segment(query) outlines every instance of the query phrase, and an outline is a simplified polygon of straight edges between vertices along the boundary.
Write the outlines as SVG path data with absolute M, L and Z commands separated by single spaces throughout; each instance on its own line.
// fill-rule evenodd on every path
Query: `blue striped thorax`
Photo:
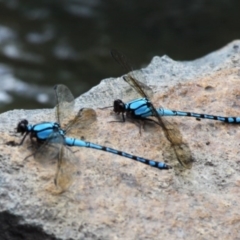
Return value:
M 152 105 L 150 101 L 146 98 L 139 98 L 125 104 L 120 100 L 119 99 L 114 101 L 114 112 L 118 113 L 118 114 L 122 113 L 127 113 L 130 117 L 135 118 L 145 118 L 153 115 L 152 109 Z
M 134 117 L 138 117 L 143 118 L 148 117 L 153 115 L 152 110 L 152 105 L 150 101 L 146 98 L 141 98 L 132 101 L 125 104 L 126 111 L 131 112 L 132 116 Z
M 28 129 L 32 132 L 35 133 L 35 137 L 39 140 L 41 140 L 43 141 L 49 138 L 54 132 L 58 134 L 60 133 L 63 137 L 65 135 L 64 131 L 61 129 L 59 124 L 58 123 L 50 122 L 44 122 L 39 124 L 33 125 L 31 129 Z

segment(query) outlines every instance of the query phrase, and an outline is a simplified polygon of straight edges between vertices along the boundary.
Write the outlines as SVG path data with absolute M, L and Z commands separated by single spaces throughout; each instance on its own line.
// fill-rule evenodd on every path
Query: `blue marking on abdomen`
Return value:
M 182 116 L 191 117 L 207 119 L 212 120 L 216 120 L 229 123 L 240 123 L 240 117 L 225 117 L 213 115 L 206 114 L 202 114 L 190 112 L 177 111 L 173 110 L 160 108 L 161 109 L 157 109 L 159 116 Z
M 73 138 L 65 137 L 65 144 L 69 146 L 85 147 L 89 148 L 93 148 L 93 149 L 105 151 L 111 153 L 128 158 L 132 159 L 139 162 L 155 167 L 159 169 L 170 169 L 171 167 L 164 163 L 146 159 L 144 158 L 138 157 L 127 153 L 103 146 L 89 142 L 87 142 L 77 139 Z

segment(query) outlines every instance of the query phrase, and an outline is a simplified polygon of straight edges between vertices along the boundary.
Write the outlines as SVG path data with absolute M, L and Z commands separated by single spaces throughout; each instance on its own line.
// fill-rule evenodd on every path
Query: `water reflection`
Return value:
M 137 64 L 134 68 L 138 68 L 150 61 L 154 55 L 161 55 L 166 54 L 175 59 L 189 60 L 199 57 L 224 45 L 230 41 L 240 37 L 239 14 L 240 2 L 236 0 L 203 2 L 198 0 L 192 1 L 187 4 L 182 0 L 165 0 L 161 1 L 155 0 L 144 0 L 140 2 L 136 0 L 123 1 L 95 0 L 67 0 L 57 1 L 51 0 L 47 1 L 41 0 L 37 1 L 27 0 L 0 0 L 0 108 L 0 112 L 15 108 L 34 108 L 51 106 L 51 87 L 57 83 L 64 83 L 72 90 L 75 95 L 79 95 L 98 83 L 103 78 L 120 75 L 121 71 L 112 60 L 109 53 L 110 48 L 116 48 L 125 53 Z

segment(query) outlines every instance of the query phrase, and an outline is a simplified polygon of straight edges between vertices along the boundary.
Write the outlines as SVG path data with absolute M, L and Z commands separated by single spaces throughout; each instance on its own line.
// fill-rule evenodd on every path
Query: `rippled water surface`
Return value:
M 134 64 L 134 68 L 139 68 L 149 63 L 153 56 L 166 54 L 176 60 L 191 60 L 217 49 L 229 42 L 240 37 L 239 15 L 240 0 L 193 1 L 189 2 L 176 0 L 144 0 L 140 1 L 132 0 L 125 1 L 103 0 L 65 0 L 59 1 L 55 0 L 41 0 L 37 1 L 27 0 L 0 0 L 0 112 L 18 108 L 26 109 L 48 107 L 53 106 L 54 102 L 52 87 L 58 83 L 66 84 L 73 92 L 77 96 L 99 83 L 101 79 L 113 76 L 123 75 L 122 69 L 114 62 L 109 53 L 111 48 L 116 48 L 127 55 Z

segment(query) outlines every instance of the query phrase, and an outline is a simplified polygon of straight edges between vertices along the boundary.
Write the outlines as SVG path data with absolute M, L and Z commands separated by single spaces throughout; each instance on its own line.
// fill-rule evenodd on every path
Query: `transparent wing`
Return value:
M 57 121 L 60 125 L 61 126 L 67 122 L 64 123 L 65 120 L 66 122 L 69 118 L 73 113 L 74 101 L 74 97 L 71 92 L 65 85 L 59 84 L 54 86 L 55 95 L 56 99 L 56 107 L 55 112 Z
M 64 143 L 64 138 L 58 131 L 54 131 L 49 137 L 37 150 L 34 156 L 36 160 L 43 164 L 49 164 L 51 159 L 57 159 L 57 170 L 56 172 L 54 181 L 56 185 L 61 191 L 62 192 L 66 190 L 71 185 L 73 178 L 75 170 L 76 172 L 77 167 L 76 167 L 78 160 L 72 151 L 65 146 Z
M 50 160 L 55 159 L 58 155 L 61 148 L 64 144 L 64 139 L 62 135 L 57 131 L 53 131 L 53 132 L 44 143 L 39 146 L 37 146 L 37 149 L 35 153 L 34 154 L 35 159 L 41 163 L 44 164 L 46 164 L 50 162 Z M 38 144 L 37 142 L 36 144 Z
M 71 130 L 76 132 L 76 131 L 89 125 L 95 121 L 96 121 L 96 113 L 93 109 L 87 108 L 80 109 L 77 115 L 73 115 L 74 113 L 74 98 L 71 92 L 65 85 L 59 84 L 54 87 L 57 102 L 56 109 L 55 114 L 56 112 L 56 118 L 60 126 L 66 126 L 65 128 L 65 132 L 69 134 Z M 73 120 L 68 120 L 71 119 Z
M 120 64 L 123 68 L 124 70 L 128 72 L 128 74 L 123 77 L 126 82 L 141 96 L 149 99 L 149 96 L 153 94 L 151 89 L 140 81 L 137 80 L 132 68 L 127 59 L 126 56 L 118 52 L 117 50 L 113 49 L 112 51 L 111 49 L 111 54 L 115 61 Z M 141 77 L 142 76 L 138 75 L 138 79 L 141 79 Z
M 85 127 L 89 126 L 91 124 L 95 121 L 96 121 L 97 117 L 95 110 L 94 110 L 90 108 L 81 108 L 78 113 L 73 120 L 70 121 L 65 129 L 66 133 L 70 135 L 77 135 L 78 131 L 80 131 Z
M 152 104 L 152 108 L 153 116 L 157 118 L 159 124 L 162 128 L 165 136 L 171 144 L 171 145 L 180 164 L 186 168 L 191 168 L 193 160 L 191 154 L 188 144 L 183 142 L 181 133 L 180 133 L 179 129 L 168 122 L 162 119 L 159 115 L 156 109 Z M 124 75 L 124 80 L 129 83 L 129 85 L 135 89 L 141 96 L 146 98 L 149 99 L 148 95 L 145 92 L 141 86 L 140 82 L 139 82 L 133 74 L 133 72 L 132 72 L 125 76 Z M 132 69 L 125 56 L 121 54 L 116 50 L 112 50 L 111 53 L 113 57 L 124 69 L 128 71 L 132 71 Z
M 131 87 L 137 91 L 139 95 L 145 98 L 149 98 L 148 99 L 153 95 L 153 92 L 151 88 L 146 85 L 141 81 L 135 80 L 137 79 L 141 80 L 142 77 L 143 79 L 143 75 L 139 74 L 138 75 L 134 72 L 129 72 L 128 74 L 123 77 L 123 78 Z
M 158 117 L 158 122 L 160 123 L 161 121 L 161 125 L 165 136 L 171 144 L 171 145 L 180 164 L 184 167 L 190 169 L 192 166 L 193 161 L 192 154 L 188 145 L 188 144 L 183 141 L 181 132 L 180 132 L 178 128 L 172 124 L 171 125 L 168 121 L 161 119 L 163 118 Z
M 187 143 L 184 143 L 183 138 L 182 140 L 182 135 L 178 128 L 172 124 L 160 117 L 156 109 L 152 103 L 152 106 L 153 116 L 157 118 L 159 124 L 162 128 L 165 136 L 171 144 L 171 145 L 180 164 L 184 167 L 190 169 L 192 166 L 193 161 L 192 154 L 189 147 Z
M 77 171 L 78 160 L 74 153 L 68 148 L 62 146 L 59 152 L 58 157 L 57 165 L 57 169 L 54 182 L 55 182 L 55 184 L 61 191 L 62 192 L 66 191 L 72 183 L 74 178 L 74 176 Z

